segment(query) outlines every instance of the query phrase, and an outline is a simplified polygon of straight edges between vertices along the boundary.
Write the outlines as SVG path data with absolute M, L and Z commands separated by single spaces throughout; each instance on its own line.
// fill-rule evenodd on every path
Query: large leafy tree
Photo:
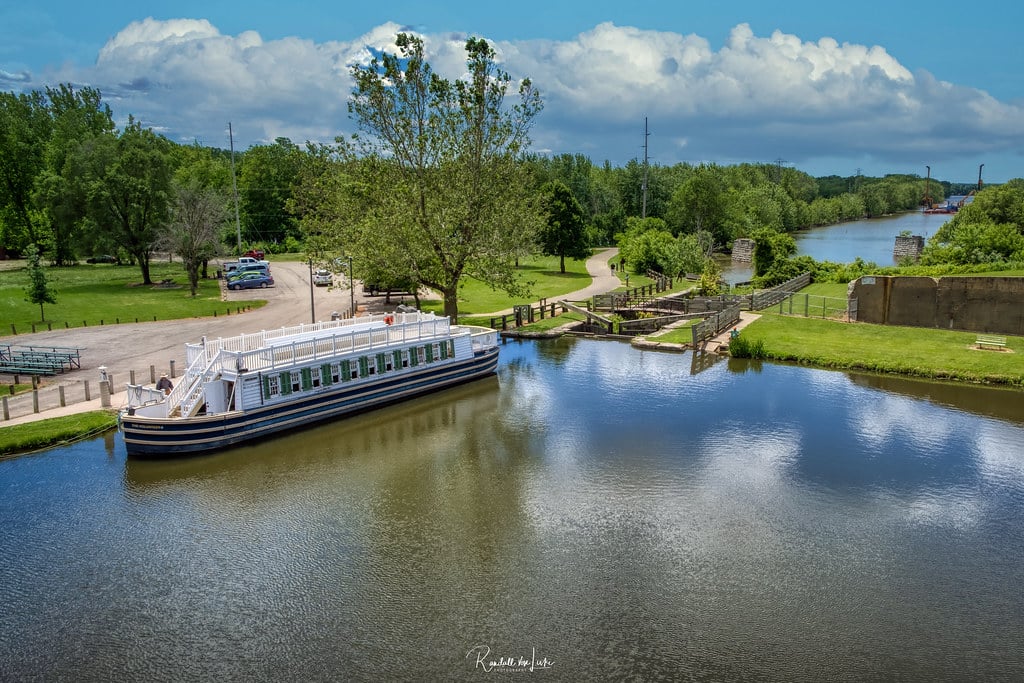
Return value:
M 262 241 L 272 243 L 282 243 L 288 236 L 295 237 L 298 232 L 294 217 L 286 209 L 304 160 L 304 151 L 287 138 L 277 138 L 274 144 L 253 146 L 245 152 L 240 163 L 239 186 L 242 220 L 243 239 L 249 241 Z
M 565 258 L 584 259 L 590 255 L 584 211 L 570 189 L 560 181 L 553 181 L 542 187 L 542 205 L 547 214 L 547 221 L 540 234 L 540 243 L 543 253 L 560 257 L 560 271 L 565 274 Z
M 170 220 L 161 228 L 158 245 L 178 255 L 181 259 L 189 280 L 191 297 L 197 294 L 201 267 L 217 253 L 220 231 L 228 215 L 226 198 L 218 191 L 200 186 L 197 181 L 193 180 L 181 185 L 175 185 L 170 208 Z
M 117 241 L 136 261 L 140 268 L 144 284 L 152 284 L 150 273 L 150 261 L 160 230 L 167 220 L 171 191 L 172 170 L 168 154 L 170 145 L 167 140 L 131 119 L 118 138 L 104 138 L 94 147 L 86 152 L 91 157 L 93 173 L 89 187 L 90 211 L 97 226 L 110 232 Z
M 43 93 L 35 91 L 27 94 L 0 92 L 0 228 L 0 248 L 17 253 L 31 243 L 42 249 L 46 238 L 43 219 L 34 208 L 32 193 L 36 179 L 44 167 L 44 151 L 50 135 L 51 123 Z
M 75 152 L 83 145 L 88 146 L 93 137 L 113 135 L 114 125 L 109 107 L 103 104 L 99 90 L 87 87 L 77 90 L 66 83 L 54 88 L 46 88 L 46 95 L 52 120 L 52 132 L 46 144 L 44 157 L 45 165 L 35 184 L 34 200 L 38 206 L 46 211 L 52 242 L 51 254 L 55 265 L 65 265 L 75 261 L 77 246 L 97 244 L 96 235 L 83 234 L 94 226 L 88 219 L 86 176 L 79 165 L 85 160 Z
M 524 286 L 514 270 L 515 261 L 543 223 L 543 214 L 530 190 L 526 167 L 518 158 L 529 147 L 528 131 L 543 103 L 529 80 L 520 82 L 518 102 L 508 107 L 504 101 L 512 79 L 496 65 L 494 49 L 483 39 L 470 38 L 466 43 L 467 77 L 453 82 L 436 75 L 425 58 L 422 38 L 402 33 L 396 39 L 397 54 L 386 53 L 351 71 L 356 84 L 348 106 L 365 137 L 358 137 L 348 153 L 359 160 L 343 187 L 343 196 L 335 214 L 342 228 L 340 238 L 370 270 L 408 277 L 443 294 L 445 315 L 457 318 L 459 285 L 464 277 L 473 277 L 511 294 L 524 294 Z
M 977 194 L 973 202 L 965 206 L 929 240 L 922 256 L 923 263 L 941 263 L 974 264 L 1024 260 L 1024 179 L 1015 179 L 1001 186 L 988 188 Z

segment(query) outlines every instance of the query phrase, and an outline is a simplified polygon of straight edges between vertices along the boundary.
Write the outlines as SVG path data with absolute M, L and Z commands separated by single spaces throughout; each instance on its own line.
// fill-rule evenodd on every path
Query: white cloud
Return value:
M 926 154 L 967 155 L 1024 148 L 1024 106 L 999 101 L 980 90 L 937 80 L 926 72 L 911 73 L 882 47 L 840 43 L 827 36 L 810 42 L 776 30 L 770 37 L 757 37 L 746 23 L 735 26 L 725 44 L 716 51 L 703 37 L 603 23 L 569 41 L 496 42 L 502 65 L 515 78 L 529 76 L 540 89 L 547 105 L 534 130 L 535 147 L 556 152 L 581 152 L 620 163 L 639 155 L 644 117 L 650 118 L 656 162 L 671 163 L 682 160 L 763 161 L 783 155 L 798 166 L 808 159 L 856 156 L 888 161 L 903 160 L 917 167 Z M 164 129 L 174 138 L 224 146 L 226 121 L 232 121 L 245 145 L 287 135 L 295 141 L 327 141 L 352 130 L 345 106 L 351 87 L 349 64 L 366 63 L 374 52 L 390 48 L 400 25 L 386 23 L 348 42 L 317 43 L 296 37 L 266 41 L 250 30 L 230 37 L 205 20 L 181 19 L 162 21 L 150 18 L 127 25 L 102 48 L 93 67 L 66 66 L 27 87 L 67 81 L 98 86 L 122 121 L 130 112 L 145 123 Z M 463 34 L 425 35 L 429 58 L 436 71 L 452 78 L 464 73 Z

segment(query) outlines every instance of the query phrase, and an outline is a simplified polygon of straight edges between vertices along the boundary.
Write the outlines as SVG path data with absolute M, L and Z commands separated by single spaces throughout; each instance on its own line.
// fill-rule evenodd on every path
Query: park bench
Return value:
M 977 337 L 976 344 L 978 347 L 999 348 L 1004 348 L 1006 345 L 1006 338 L 1002 336 L 978 335 Z

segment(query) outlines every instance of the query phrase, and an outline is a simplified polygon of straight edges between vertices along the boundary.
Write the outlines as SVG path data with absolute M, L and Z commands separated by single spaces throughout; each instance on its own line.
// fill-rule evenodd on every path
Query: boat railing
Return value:
M 353 352 L 377 349 L 396 344 L 413 343 L 419 340 L 447 337 L 451 329 L 448 319 L 433 316 L 420 319 L 416 313 L 406 314 L 395 316 L 369 316 L 359 319 L 364 321 L 359 330 L 340 330 L 329 336 L 312 334 L 308 329 L 301 335 L 296 334 L 265 340 L 261 348 L 225 354 L 225 362 L 230 365 L 228 358 L 233 359 L 236 370 L 261 371 L 292 367 L 296 364 L 320 360 L 329 360 Z M 412 318 L 411 322 L 402 322 L 405 317 Z
M 185 398 L 197 388 L 197 384 L 201 390 L 201 384 L 200 380 L 206 370 L 208 363 L 204 345 L 186 344 L 186 359 L 189 361 L 181 380 L 174 386 L 166 397 L 165 404 L 166 416 L 170 416 L 176 406 L 181 405 Z
M 142 385 L 132 384 L 126 385 L 127 393 L 127 403 L 128 407 L 133 408 L 162 402 L 166 397 L 163 391 Z
M 195 380 L 191 384 L 190 388 L 180 400 L 180 413 L 182 417 L 186 417 L 191 416 L 202 401 L 205 395 L 204 388 L 205 383 L 212 380 L 221 372 L 222 366 L 222 356 L 219 352 L 205 367 Z
M 323 336 L 323 332 L 334 329 L 340 334 L 347 334 L 357 332 L 391 322 L 393 327 L 414 323 L 432 325 L 438 328 L 442 325 L 446 332 L 449 325 L 448 318 L 416 311 L 406 313 L 380 314 L 330 321 L 325 321 L 245 334 L 230 338 L 204 339 L 202 343 L 207 357 L 214 357 L 221 349 L 239 353 L 262 350 L 280 341 L 298 340 Z

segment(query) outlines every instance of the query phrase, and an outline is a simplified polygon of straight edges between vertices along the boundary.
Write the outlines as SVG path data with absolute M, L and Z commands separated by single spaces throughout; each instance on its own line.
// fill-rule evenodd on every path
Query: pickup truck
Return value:
M 236 261 L 224 263 L 224 272 L 228 275 L 242 266 L 262 265 L 267 267 L 269 270 L 269 262 L 264 260 L 260 260 L 253 257 L 243 256 Z

